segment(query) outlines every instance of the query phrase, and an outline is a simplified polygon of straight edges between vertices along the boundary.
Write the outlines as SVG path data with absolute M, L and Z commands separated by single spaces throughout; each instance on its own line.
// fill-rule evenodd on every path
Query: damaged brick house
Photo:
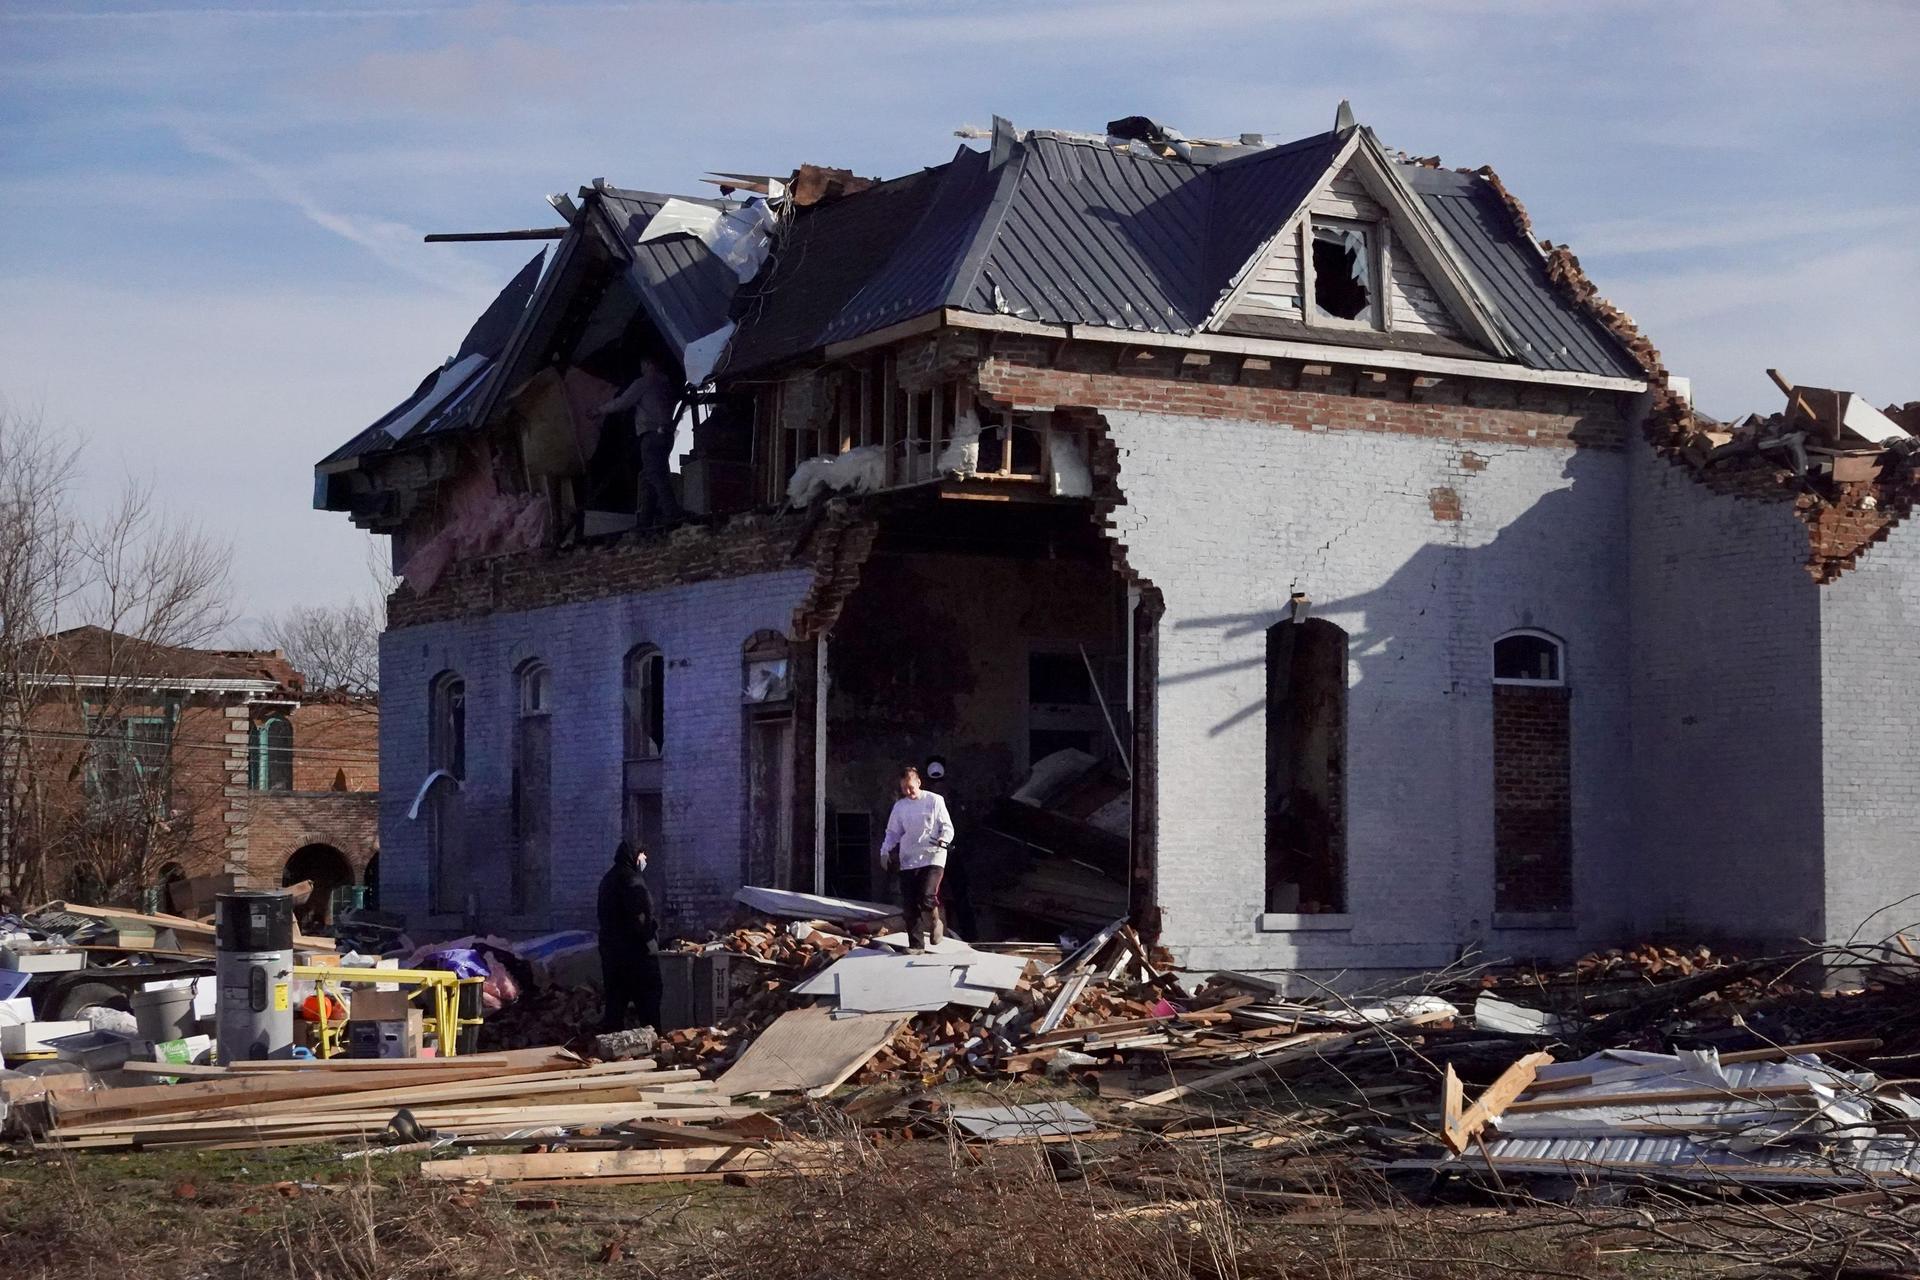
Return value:
M 165 890 L 198 877 L 228 877 L 244 888 L 313 881 L 310 918 L 323 919 L 332 888 L 372 882 L 377 875 L 378 712 L 369 700 L 313 693 L 280 651 L 178 648 L 87 625 L 38 641 L 20 663 L 23 696 L 5 731 L 12 840 L 7 865 L 36 870 L 43 883 L 22 885 L 28 893 L 72 893 L 137 904 L 141 889 Z
M 1132 914 L 1191 967 L 1426 969 L 1468 947 L 1561 954 L 1653 929 L 1742 937 L 1847 934 L 1869 906 L 1920 889 L 1920 871 L 1870 848 L 1830 709 L 1843 700 L 1849 608 L 1892 609 L 1873 569 L 1916 583 L 1884 547 L 1836 585 L 1815 586 L 1794 508 L 1724 495 L 1675 466 L 1684 412 L 1649 346 L 1589 288 L 1565 251 L 1543 252 L 1496 178 L 1393 156 L 1343 112 L 1333 131 L 1285 144 L 1191 141 L 1136 116 L 1097 136 L 996 126 L 986 146 L 889 182 L 806 167 L 787 180 L 726 178 L 747 200 L 666 196 L 596 184 L 554 204 L 567 221 L 413 395 L 317 466 L 315 503 L 392 537 L 400 574 L 382 646 L 385 903 L 424 927 L 536 930 L 591 921 L 593 887 L 618 838 L 642 839 L 679 923 L 714 923 L 742 883 L 884 897 L 876 853 L 898 764 L 936 761 L 963 833 L 951 895 L 962 932 L 1031 936 Z M 635 529 L 631 432 L 597 414 L 651 352 L 676 362 L 692 389 L 681 496 L 696 518 L 667 532 Z

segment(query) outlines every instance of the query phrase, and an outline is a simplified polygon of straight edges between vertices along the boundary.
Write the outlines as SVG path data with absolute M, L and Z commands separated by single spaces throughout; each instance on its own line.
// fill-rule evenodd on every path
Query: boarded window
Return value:
M 1314 914 L 1345 911 L 1345 813 L 1347 670 L 1348 637 L 1340 627 L 1319 618 L 1299 623 L 1286 618 L 1267 631 L 1266 776 L 1266 899 L 1269 912 Z
M 538 912 L 546 905 L 549 846 L 552 724 L 549 671 L 538 662 L 525 664 L 517 673 L 519 711 L 515 729 L 511 806 L 515 848 L 511 880 L 511 909 L 516 913 Z
M 435 913 L 463 911 L 466 888 L 465 863 L 460 834 L 460 799 L 457 787 L 441 781 L 429 794 L 426 812 L 430 906 Z M 444 771 L 457 781 L 465 777 L 465 694 L 463 678 L 449 671 L 438 676 L 429 687 L 428 772 Z
M 1561 912 L 1572 908 L 1572 866 L 1570 692 L 1564 683 L 1562 646 L 1549 635 L 1521 631 L 1499 639 L 1494 644 L 1493 747 L 1495 854 L 1495 910 L 1505 912 Z

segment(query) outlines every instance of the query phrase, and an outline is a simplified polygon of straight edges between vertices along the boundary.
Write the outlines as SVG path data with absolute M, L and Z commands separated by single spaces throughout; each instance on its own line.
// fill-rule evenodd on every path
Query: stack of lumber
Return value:
M 27 916 L 30 924 L 35 916 L 54 913 L 98 921 L 111 929 L 139 936 L 119 937 L 110 949 L 127 950 L 156 950 L 194 956 L 212 956 L 215 952 L 215 927 L 211 919 L 199 920 L 165 913 L 147 913 L 125 908 L 100 907 L 57 900 L 42 906 Z M 335 950 L 334 939 L 306 935 L 295 927 L 294 946 L 297 951 L 331 952 Z
M 248 1063 L 229 1068 L 136 1064 L 151 1073 L 181 1077 L 178 1082 L 48 1094 L 29 1123 L 40 1147 L 67 1149 L 186 1147 L 237 1149 L 348 1139 L 365 1144 L 390 1133 L 398 1140 L 505 1140 L 627 1125 L 751 1124 L 764 1118 L 700 1082 L 695 1071 L 662 1071 L 650 1060 L 589 1065 L 566 1050 L 543 1048 L 467 1058 Z

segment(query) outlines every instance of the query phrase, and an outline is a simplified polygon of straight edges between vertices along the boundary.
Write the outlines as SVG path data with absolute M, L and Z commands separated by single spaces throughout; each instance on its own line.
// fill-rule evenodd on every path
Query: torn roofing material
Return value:
M 612 224 L 617 238 L 631 258 L 633 278 L 643 307 L 664 338 L 679 352 L 726 324 L 740 282 L 735 272 L 700 235 L 680 229 L 646 238 L 653 222 L 668 205 L 710 209 L 723 216 L 743 208 L 737 201 L 698 199 L 607 187 L 598 189 L 598 206 Z
M 1478 175 L 1405 164 L 1398 170 L 1441 226 L 1479 290 L 1493 306 L 1519 358 L 1531 368 L 1640 378 L 1642 367 L 1596 319 L 1552 283 L 1544 254 L 1533 244 L 1490 181 Z
M 734 314 L 740 330 L 724 365 L 734 375 L 775 364 L 942 308 L 1035 321 L 1177 335 L 1198 332 L 1265 245 L 1292 220 L 1357 134 L 1377 149 L 1369 134 L 1349 128 L 1278 146 L 1195 148 L 1189 160 L 1099 138 L 1035 131 L 983 153 L 965 148 L 944 165 L 794 215 L 769 269 L 744 292 Z M 1488 178 L 1396 163 L 1392 169 L 1425 212 L 1521 365 L 1540 370 L 1638 379 L 1643 371 L 1614 335 L 1552 281 L 1546 260 Z M 1316 341 L 1365 344 L 1367 337 L 1315 330 Z M 1455 343 L 1446 353 L 1492 356 Z
M 425 377 L 412 394 L 317 464 L 323 469 L 366 454 L 382 452 L 404 438 L 417 438 L 470 425 L 482 389 L 492 378 L 513 333 L 526 314 L 542 275 L 547 253 L 543 248 L 513 277 L 471 327 L 453 357 Z

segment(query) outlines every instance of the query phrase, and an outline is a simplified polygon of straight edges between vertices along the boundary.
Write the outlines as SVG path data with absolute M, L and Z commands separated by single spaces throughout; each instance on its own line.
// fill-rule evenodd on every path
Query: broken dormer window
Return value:
M 1316 220 L 1312 226 L 1313 299 L 1317 319 L 1374 324 L 1374 301 L 1371 232 L 1364 224 Z

